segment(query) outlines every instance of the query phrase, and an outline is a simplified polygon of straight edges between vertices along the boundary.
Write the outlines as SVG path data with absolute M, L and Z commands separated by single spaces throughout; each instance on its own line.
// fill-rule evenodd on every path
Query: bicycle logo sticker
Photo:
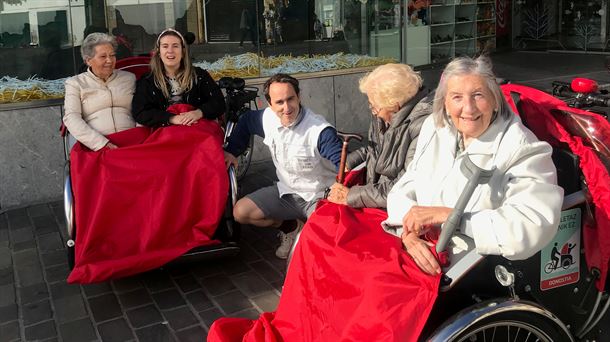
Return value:
M 578 282 L 580 273 L 580 248 L 581 212 L 580 208 L 567 210 L 562 212 L 558 231 L 553 239 L 541 252 L 540 283 L 541 290 L 547 290 Z

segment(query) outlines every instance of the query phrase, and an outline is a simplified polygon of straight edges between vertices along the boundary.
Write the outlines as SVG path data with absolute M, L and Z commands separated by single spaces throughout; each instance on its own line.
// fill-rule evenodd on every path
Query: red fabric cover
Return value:
M 149 65 L 151 57 L 147 56 L 132 56 L 134 57 L 129 57 L 122 59 L 116 61 L 115 68 L 121 70 L 127 71 L 133 73 L 136 77 L 137 80 L 146 73 L 150 71 L 150 65 Z
M 437 295 L 440 277 L 425 275 L 403 249 L 400 239 L 384 232 L 379 224 L 388 216 L 385 211 L 377 209 L 355 209 L 321 200 L 318 207 L 306 223 L 291 261 L 276 314 L 266 312 L 256 321 L 236 318 L 221 318 L 213 324 L 208 334 L 208 341 L 396 341 L 416 341 L 426 321 Z
M 167 108 L 167 112 L 171 113 L 175 115 L 179 115 L 181 114 L 195 109 L 195 107 L 189 104 L 179 103 L 178 104 L 174 104 L 170 106 Z
M 601 271 L 601 275 L 595 284 L 599 291 L 603 291 L 608 271 L 610 256 L 610 175 L 600 156 L 608 162 L 608 150 L 599 154 L 592 147 L 595 143 L 584 137 L 582 128 L 573 118 L 589 121 L 596 131 L 594 137 L 604 142 L 605 146 L 610 146 L 610 125 L 607 120 L 600 116 L 589 112 L 569 107 L 562 101 L 548 94 L 538 90 L 520 85 L 509 84 L 502 86 L 504 94 L 515 111 L 517 110 L 510 96 L 511 91 L 520 94 L 522 111 L 518 114 L 524 119 L 528 126 L 540 139 L 548 141 L 553 146 L 563 147 L 568 146 L 570 150 L 580 158 L 580 165 L 595 207 L 595 223 L 585 219 L 583 227 L 585 254 L 589 268 L 594 267 Z
M 121 148 L 111 150 L 106 148 L 94 153 L 79 143 L 71 150 L 71 173 L 75 207 L 76 238 L 75 253 L 75 266 L 68 278 L 68 283 L 91 283 L 130 275 L 159 267 L 195 247 L 217 243 L 212 237 L 223 213 L 228 193 L 228 181 L 222 149 L 223 131 L 216 122 L 201 120 L 191 127 L 171 126 L 156 130 L 140 127 L 124 131 L 108 136 L 109 140 Z

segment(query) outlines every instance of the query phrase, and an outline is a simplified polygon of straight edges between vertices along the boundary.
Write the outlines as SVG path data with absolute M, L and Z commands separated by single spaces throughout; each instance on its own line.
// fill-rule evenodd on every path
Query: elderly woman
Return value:
M 132 106 L 133 115 L 138 123 L 151 127 L 157 127 L 170 125 L 192 125 L 202 118 L 209 119 L 215 119 L 224 112 L 224 98 L 219 88 L 207 71 L 193 66 L 190 59 L 186 42 L 182 35 L 176 30 L 170 28 L 163 31 L 158 37 L 151 61 L 151 71 L 138 80 Z M 167 110 L 173 104 L 188 104 L 194 108 L 177 116 Z
M 429 249 L 430 243 L 420 238 L 427 229 L 445 222 L 468 180 L 467 175 L 462 174 L 460 167 L 466 155 L 478 166 L 485 169 L 495 169 L 489 183 L 478 186 L 468 204 L 460 226 L 461 232 L 473 237 L 478 253 L 501 255 L 509 259 L 525 259 L 545 246 L 554 236 L 558 226 L 564 190 L 556 184 L 556 170 L 551 157 L 552 149 L 548 143 L 539 141 L 511 111 L 495 79 L 490 62 L 485 56 L 476 59 L 459 58 L 448 64 L 443 73 L 434 99 L 433 114 L 423 123 L 414 158 L 406 172 L 388 194 L 388 218 L 384 223 L 385 230 L 400 237 L 408 253 L 422 270 L 430 274 L 440 274 L 440 266 Z
M 135 122 L 131 115 L 131 103 L 135 88 L 135 75 L 119 70 L 115 70 L 116 56 L 115 52 L 117 44 L 114 38 L 104 33 L 92 33 L 85 38 L 81 47 L 81 53 L 84 61 L 88 67 L 87 71 L 66 80 L 65 85 L 65 101 L 63 122 L 73 137 L 91 150 L 97 151 L 105 147 L 113 149 L 117 147 L 108 140 L 105 135 L 135 127 Z
M 384 64 L 362 78 L 359 83 L 360 91 L 367 95 L 370 109 L 373 116 L 368 134 L 368 145 L 349 154 L 346 163 L 346 169 L 351 169 L 366 161 L 366 184 L 349 188 L 337 183 L 332 186 L 327 199 L 332 202 L 356 208 L 369 207 L 385 208 L 387 195 L 394 184 L 404 172 L 414 153 L 417 139 L 421 126 L 425 119 L 432 112 L 432 96 L 426 96 L 427 92 L 422 86 L 422 78 L 410 66 L 403 64 Z

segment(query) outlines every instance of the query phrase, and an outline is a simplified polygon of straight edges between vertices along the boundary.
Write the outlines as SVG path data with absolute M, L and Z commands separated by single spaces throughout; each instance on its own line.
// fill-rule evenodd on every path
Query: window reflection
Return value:
M 301 73 L 369 66 L 401 60 L 401 42 L 404 0 L 117 0 L 14 0 L 9 2 L 0 0 L 0 76 L 0 103 L 17 101 L 5 94 L 17 90 L 25 95 L 16 100 L 63 97 L 63 79 L 84 70 L 79 48 L 85 36 L 93 32 L 111 33 L 117 38 L 119 59 L 131 56 L 148 55 L 153 48 L 158 34 L 167 27 L 175 27 L 191 42 L 190 51 L 195 64 L 207 69 L 216 78 L 223 76 L 262 77 L 278 72 Z M 27 94 L 24 89 L 45 89 L 39 95 Z

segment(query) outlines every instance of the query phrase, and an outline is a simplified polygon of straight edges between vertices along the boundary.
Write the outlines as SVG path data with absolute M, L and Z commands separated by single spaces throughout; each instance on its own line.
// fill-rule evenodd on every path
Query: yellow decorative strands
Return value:
M 280 72 L 292 74 L 375 66 L 397 61 L 393 58 L 375 57 L 360 55 L 338 53 L 331 55 L 325 55 L 301 56 L 295 57 L 287 55 L 260 57 L 252 52 L 239 55 L 223 57 L 212 63 L 203 61 L 193 64 L 207 70 L 215 80 L 225 76 L 246 78 L 261 77 L 266 77 Z M 63 98 L 65 79 L 47 80 L 31 77 L 25 81 L 5 76 L 0 79 L 0 104 L 5 103 L 25 102 L 39 100 Z

